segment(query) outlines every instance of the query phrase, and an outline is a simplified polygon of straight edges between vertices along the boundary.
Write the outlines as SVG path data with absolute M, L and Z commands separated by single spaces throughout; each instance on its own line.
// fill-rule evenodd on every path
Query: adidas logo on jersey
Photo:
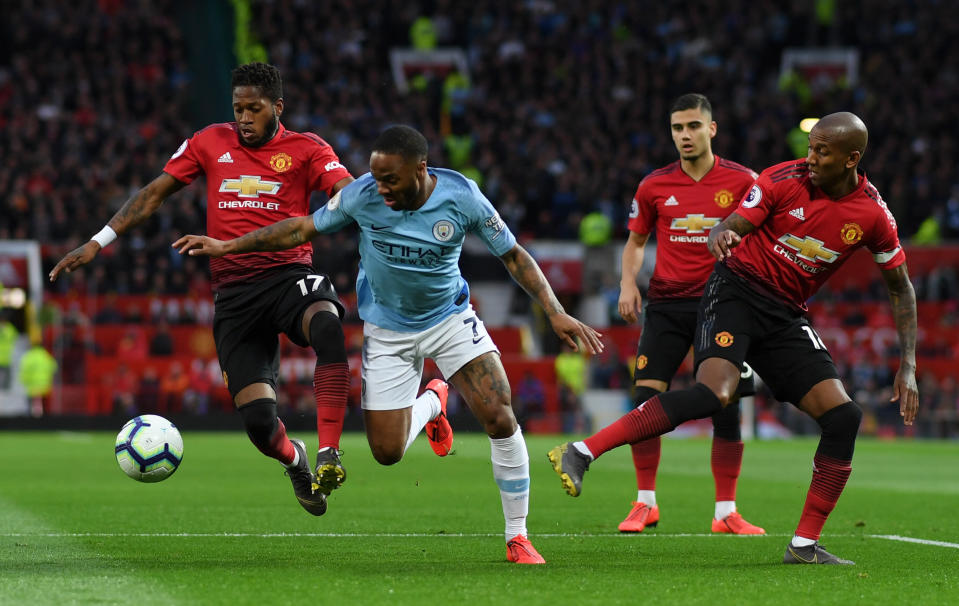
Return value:
M 794 209 L 789 212 L 790 215 L 795 217 L 800 220 L 805 221 L 803 206 L 798 208 Z
M 234 162 L 229 152 L 226 152 L 218 158 L 218 163 L 232 163 Z
M 663 206 L 675 206 L 679 204 L 678 200 L 674 197 L 676 196 L 671 195 L 666 201 Z

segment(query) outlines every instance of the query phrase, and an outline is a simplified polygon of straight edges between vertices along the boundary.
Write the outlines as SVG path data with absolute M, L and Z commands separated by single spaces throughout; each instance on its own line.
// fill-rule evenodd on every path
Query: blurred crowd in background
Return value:
M 640 2 L 589 0 L 574 3 L 528 0 L 519 2 L 473 1 L 315 3 L 298 0 L 264 0 L 250 4 L 250 39 L 260 44 L 284 76 L 285 126 L 325 137 L 355 176 L 366 172 L 369 144 L 386 125 L 405 122 L 425 132 L 431 144 L 430 164 L 458 169 L 474 178 L 521 241 L 577 240 L 583 216 L 596 212 L 610 220 L 613 241 L 624 239 L 629 202 L 641 177 L 677 157 L 668 130 L 668 105 L 679 94 L 694 91 L 709 95 L 719 127 L 713 151 L 757 170 L 805 152 L 790 136 L 802 118 L 848 109 L 865 118 L 871 136 L 862 166 L 897 218 L 902 241 L 929 244 L 959 240 L 959 183 L 954 162 L 959 150 L 951 128 L 959 113 L 959 15 L 948 2 L 872 0 L 868 3 L 743 1 Z M 191 10 L 172 0 L 39 0 L 9 7 L 0 32 L 0 239 L 35 239 L 43 243 L 44 268 L 94 235 L 132 194 L 159 174 L 171 153 L 197 129 L 195 56 L 204 52 L 183 29 Z M 45 287 L 53 294 L 185 295 L 202 299 L 210 296 L 206 261 L 179 256 L 169 246 L 180 234 L 204 232 L 206 202 L 199 182 L 170 198 L 154 218 L 105 249 L 94 264 Z M 853 47 L 859 50 L 858 80 L 801 81 L 781 72 L 782 50 L 792 47 Z M 416 75 L 405 94 L 397 89 L 388 59 L 391 48 L 458 47 L 467 59 L 468 74 Z M 315 240 L 317 269 L 332 276 L 340 294 L 352 292 L 357 260 L 354 230 Z M 863 360 L 844 366 L 851 391 L 867 390 L 879 420 L 889 417 L 885 388 L 892 383 L 884 360 Z M 959 300 L 959 283 L 952 268 L 914 277 L 921 300 Z M 922 377 L 923 409 L 938 406 L 959 410 L 955 383 Z M 882 301 L 886 292 L 878 282 L 864 292 L 823 291 L 822 300 Z M 627 365 L 620 359 L 599 386 L 628 387 Z M 218 121 L 232 121 L 228 80 L 220 96 Z M 603 280 L 615 290 L 618 274 Z M 955 308 L 942 322 L 957 322 Z M 105 320 L 135 321 L 120 314 Z M 194 312 L 183 321 L 204 321 Z

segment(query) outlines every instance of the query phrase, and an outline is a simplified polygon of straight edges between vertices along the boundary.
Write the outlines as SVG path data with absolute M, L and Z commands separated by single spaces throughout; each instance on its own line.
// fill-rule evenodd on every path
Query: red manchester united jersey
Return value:
M 736 208 L 736 204 L 748 190 L 757 176 L 755 172 L 739 164 L 716 156 L 713 168 L 697 182 L 682 170 L 678 161 L 650 173 L 640 182 L 631 205 L 628 227 L 633 233 L 648 234 L 655 230 L 657 244 L 655 269 L 649 285 L 648 297 L 652 299 L 700 297 L 715 262 L 706 245 L 709 229 L 718 224 Z
M 164 171 L 181 182 L 190 183 L 203 172 L 207 179 L 207 234 L 215 239 L 228 240 L 284 219 L 309 214 L 309 198 L 312 191 L 324 191 L 329 194 L 334 184 L 350 175 L 329 145 L 321 138 L 311 133 L 298 133 L 287 130 L 280 123 L 276 135 L 263 146 L 254 148 L 242 145 L 238 138 L 236 122 L 211 125 L 197 132 L 180 146 L 164 167 Z M 214 288 L 245 280 L 270 267 L 293 263 L 312 265 L 312 243 L 307 243 L 292 249 L 263 253 L 250 253 L 210 259 L 211 277 Z
M 899 242 L 895 220 L 875 187 L 861 173 L 858 188 L 836 201 L 811 184 L 806 162 L 793 160 L 765 169 L 735 211 L 757 228 L 745 237 L 726 263 L 731 270 L 769 290 L 787 303 L 804 310 L 806 301 L 860 246 L 866 246 L 881 269 L 895 268 L 906 260 Z

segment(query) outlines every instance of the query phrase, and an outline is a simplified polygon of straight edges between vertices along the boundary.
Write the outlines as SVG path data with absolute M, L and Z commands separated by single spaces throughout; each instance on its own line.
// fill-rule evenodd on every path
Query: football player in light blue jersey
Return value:
M 465 234 L 474 233 L 500 258 L 515 281 L 544 309 L 556 334 L 576 351 L 580 342 L 589 354 L 602 351 L 601 334 L 565 313 L 538 265 L 515 238 L 474 182 L 455 171 L 427 167 L 427 141 L 418 131 L 404 125 L 387 128 L 374 143 L 369 173 L 342 190 L 311 217 L 289 218 L 227 242 L 189 234 L 172 244 L 182 253 L 214 256 L 291 248 L 356 221 L 359 226 L 361 264 L 357 279 L 359 310 L 365 326 L 362 362 L 364 420 L 372 453 L 381 465 L 397 463 L 424 427 L 432 450 L 443 457 L 452 449 L 453 434 L 446 417 L 447 384 L 437 378 L 417 397 L 425 357 L 433 359 L 444 376 L 459 392 L 487 432 L 491 443 L 493 474 L 499 487 L 506 525 L 507 559 L 512 562 L 537 565 L 545 561 L 528 540 L 526 523 L 529 497 L 529 459 L 525 442 L 512 410 L 510 387 L 496 347 L 469 302 L 469 289 L 457 266 Z M 303 291 L 320 286 L 304 282 Z

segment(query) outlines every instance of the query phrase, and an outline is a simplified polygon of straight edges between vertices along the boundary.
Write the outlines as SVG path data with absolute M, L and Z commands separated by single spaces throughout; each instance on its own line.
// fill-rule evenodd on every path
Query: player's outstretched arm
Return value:
M 754 230 L 755 226 L 740 215 L 734 212 L 721 222 L 710 230 L 707 240 L 707 247 L 716 259 L 720 261 L 732 256 L 732 251 L 741 241 L 742 237 Z
M 142 188 L 121 207 L 109 221 L 106 227 L 92 239 L 68 253 L 59 261 L 49 274 L 50 282 L 55 281 L 61 272 L 70 273 L 75 269 L 92 261 L 101 249 L 118 235 L 122 234 L 144 221 L 160 207 L 165 199 L 186 185 L 166 173 L 162 174 Z
M 622 253 L 621 290 L 618 302 L 618 311 L 622 318 L 630 323 L 636 322 L 641 311 L 642 298 L 636 283 L 637 276 L 642 267 L 644 260 L 644 247 L 650 234 L 641 234 L 630 231 L 629 237 Z
M 894 381 L 892 401 L 899 401 L 901 415 L 905 425 L 912 425 L 918 410 L 919 400 L 916 376 L 917 309 L 914 289 L 908 275 L 907 265 L 904 263 L 895 268 L 881 271 L 889 293 L 892 311 L 898 334 L 900 349 L 900 364 Z
M 225 255 L 252 252 L 283 250 L 296 247 L 310 240 L 318 234 L 314 226 L 312 215 L 289 218 L 261 228 L 234 239 L 226 241 L 218 240 L 207 236 L 187 235 L 180 238 L 171 245 L 183 254 L 221 257 Z
M 580 339 L 589 353 L 594 354 L 603 351 L 603 345 L 600 339 L 602 335 L 566 313 L 537 263 L 522 246 L 516 244 L 512 249 L 500 257 L 513 279 L 536 301 L 542 306 L 550 320 L 554 332 L 575 351 L 579 350 L 576 339 Z

